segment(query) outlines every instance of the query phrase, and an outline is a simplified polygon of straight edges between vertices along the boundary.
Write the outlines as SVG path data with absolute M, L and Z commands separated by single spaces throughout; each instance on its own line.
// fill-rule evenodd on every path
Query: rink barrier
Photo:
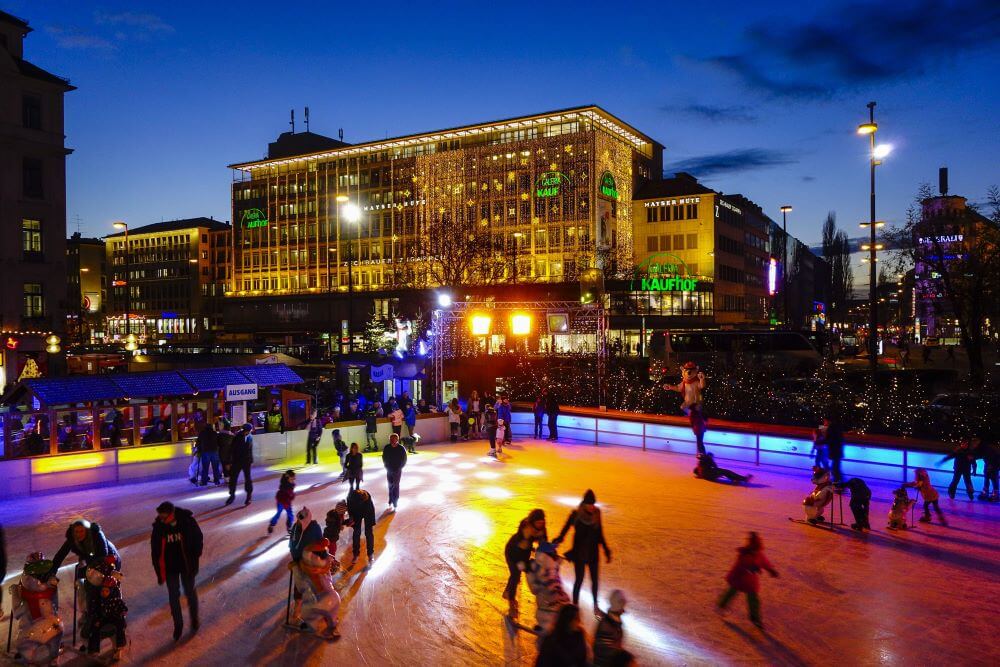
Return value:
M 557 421 L 559 441 L 597 446 L 618 446 L 695 456 L 697 450 L 695 438 L 686 418 L 569 407 L 562 409 Z M 896 483 L 913 481 L 915 468 L 926 468 L 934 486 L 946 489 L 953 476 L 952 461 L 940 461 L 951 450 L 946 443 L 864 434 L 846 433 L 842 469 L 844 477 L 859 477 Z M 808 470 L 815 459 L 810 453 L 813 443 L 810 429 L 762 424 L 729 422 L 711 419 L 704 440 L 707 448 L 717 459 L 803 470 Z M 528 404 L 517 404 L 512 417 L 512 434 L 524 437 L 533 437 L 534 417 Z M 981 465 L 973 480 L 977 492 L 983 486 Z M 548 435 L 547 416 L 543 421 L 543 435 Z
M 187 470 L 191 460 L 192 441 L 157 445 L 149 445 L 18 459 L 0 460 L 0 499 L 13 499 L 27 496 L 170 478 L 175 478 L 187 484 Z M 257 433 L 253 435 L 254 468 L 286 465 L 292 467 L 304 464 L 307 430 L 296 430 L 283 433 Z M 449 431 L 445 414 L 418 415 L 417 431 L 424 443 L 435 443 L 447 440 Z M 347 444 L 357 442 L 363 448 L 366 442 L 364 421 L 335 422 Z M 321 464 L 338 460 L 329 429 L 325 429 L 318 453 Z M 389 420 L 379 420 L 377 435 L 379 443 L 386 443 L 391 433 Z

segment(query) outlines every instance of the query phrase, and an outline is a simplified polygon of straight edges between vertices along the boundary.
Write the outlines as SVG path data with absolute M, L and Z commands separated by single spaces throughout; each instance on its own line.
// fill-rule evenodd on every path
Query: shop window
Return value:
M 90 450 L 94 449 L 93 432 L 93 414 L 88 410 L 65 410 L 56 413 L 57 431 L 57 446 L 60 453 Z

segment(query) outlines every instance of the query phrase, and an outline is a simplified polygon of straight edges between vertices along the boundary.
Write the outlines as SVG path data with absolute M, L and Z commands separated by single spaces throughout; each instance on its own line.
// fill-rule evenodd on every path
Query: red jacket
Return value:
M 277 503 L 283 507 L 290 507 L 295 497 L 295 493 L 294 491 L 295 485 L 283 477 L 279 484 L 279 489 L 276 493 L 275 499 Z
M 727 583 L 738 591 L 746 593 L 758 593 L 760 588 L 759 570 L 763 569 L 773 574 L 777 573 L 761 550 L 753 550 L 743 547 L 738 550 L 739 555 L 726 577 Z

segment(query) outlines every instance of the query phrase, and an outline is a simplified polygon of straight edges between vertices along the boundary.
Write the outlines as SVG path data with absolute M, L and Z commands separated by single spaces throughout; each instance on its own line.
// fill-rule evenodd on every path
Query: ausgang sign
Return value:
M 258 388 L 256 384 L 240 384 L 238 385 L 226 385 L 225 390 L 225 402 L 231 402 L 253 400 L 257 399 Z

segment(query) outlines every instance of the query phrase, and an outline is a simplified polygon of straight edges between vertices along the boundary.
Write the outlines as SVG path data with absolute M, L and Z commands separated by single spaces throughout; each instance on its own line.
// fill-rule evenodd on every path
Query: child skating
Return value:
M 907 513 L 916 501 L 909 498 L 905 487 L 899 487 L 894 492 L 894 498 L 888 515 L 889 521 L 887 527 L 891 530 L 897 530 L 908 528 L 906 517 Z
M 915 488 L 920 494 L 923 500 L 923 514 L 918 521 L 926 523 L 931 522 L 930 508 L 933 507 L 941 525 L 947 526 L 947 521 L 939 506 L 939 494 L 930 482 L 928 472 L 922 468 L 918 468 L 915 472 L 915 477 L 914 481 L 903 485 L 909 488 Z
M 738 549 L 738 557 L 726 577 L 729 587 L 720 598 L 717 604 L 717 609 L 723 615 L 728 604 L 737 593 L 743 592 L 747 598 L 750 621 L 763 631 L 764 627 L 761 619 L 759 594 L 760 588 L 760 581 L 759 572 L 764 569 L 776 579 L 779 575 L 764 554 L 762 540 L 756 532 L 750 532 L 748 540 L 745 546 Z
M 358 443 L 351 443 L 350 450 L 346 458 L 346 478 L 349 485 L 349 489 L 360 489 L 360 485 L 363 480 L 363 456 L 360 451 Z
M 275 495 L 276 507 L 276 513 L 271 519 L 268 528 L 268 534 L 272 534 L 282 512 L 286 512 L 286 532 L 291 532 L 294 513 L 292 507 L 292 503 L 295 497 L 295 493 L 296 473 L 292 470 L 287 470 L 282 476 L 279 482 L 279 488 Z

